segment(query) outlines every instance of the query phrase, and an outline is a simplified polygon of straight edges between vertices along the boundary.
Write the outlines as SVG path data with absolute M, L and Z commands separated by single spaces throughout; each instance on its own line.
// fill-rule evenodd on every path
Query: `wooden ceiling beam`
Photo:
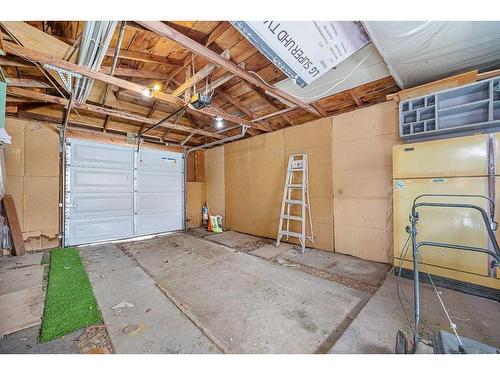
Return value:
M 135 21 L 138 23 L 162 36 L 169 38 L 183 47 L 202 57 L 211 62 L 216 64 L 227 71 L 251 83 L 272 94 L 279 99 L 305 109 L 308 107 L 307 105 L 295 97 L 287 93 L 282 90 L 262 82 L 260 78 L 241 68 L 231 61 L 226 60 L 215 52 L 193 40 L 181 33 L 159 21 Z
M 235 115 L 233 115 L 214 107 L 206 107 L 197 110 L 199 113 L 203 113 L 213 118 L 220 117 L 226 120 L 237 124 L 249 126 L 247 127 L 251 128 L 255 128 L 267 132 L 272 130 L 265 125 L 257 123 L 253 123 Z M 187 109 L 190 110 L 192 109 Z
M 281 109 L 269 98 L 267 96 L 259 87 L 255 87 L 255 86 L 243 80 L 241 81 L 251 90 L 256 93 L 256 94 L 276 111 L 280 111 Z M 291 126 L 295 125 L 294 124 L 290 117 L 287 114 L 283 113 L 279 115 Z
M 219 95 L 234 106 L 240 110 L 245 114 L 251 119 L 255 119 L 255 115 L 239 100 L 223 91 L 219 91 L 218 94 Z
M 324 109 L 319 103 L 320 102 L 316 102 L 311 104 L 321 115 L 323 117 L 327 117 L 328 115 L 326 111 Z
M 42 82 L 36 79 L 28 78 L 13 78 L 7 77 L 7 78 L 6 82 L 8 86 L 15 87 L 39 88 L 53 88 L 53 86 L 44 82 Z
M 162 80 L 166 80 L 166 73 L 159 72 L 155 71 L 150 71 L 135 69 L 124 68 L 120 68 L 116 67 L 114 71 L 114 76 L 130 77 L 139 78 L 144 78 Z M 110 75 L 111 71 L 111 67 L 107 66 L 101 66 L 100 71 L 103 73 Z
M 225 21 L 221 21 L 217 26 L 208 36 L 204 44 L 204 46 L 208 48 L 226 29 L 230 27 L 229 23 Z
M 114 77 L 104 73 L 83 67 L 77 65 L 45 54 L 10 42 L 5 42 L 5 46 L 8 53 L 21 57 L 27 58 L 42 63 L 53 65 L 59 68 L 78 73 L 84 76 L 108 83 L 116 86 L 142 94 L 147 88 L 138 84 Z M 180 99 L 174 96 L 160 92 L 154 92 L 153 96 L 160 100 L 180 106 L 184 106 L 184 102 Z
M 357 91 L 354 87 L 353 89 L 349 90 L 349 92 L 352 98 L 358 107 L 364 106 L 363 105 L 363 101 L 361 100 Z
M 182 66 L 184 63 L 184 61 L 180 59 L 171 58 L 153 54 L 149 53 L 133 51 L 132 50 L 120 49 L 119 52 L 119 58 L 128 60 L 144 62 L 149 63 L 154 63 L 171 66 Z M 109 48 L 106 52 L 106 56 L 112 57 L 114 54 L 114 49 Z
M 6 54 L 5 48 L 4 45 L 2 33 L 0 31 L 0 56 L 5 56 Z
M 97 114 L 119 118 L 131 121 L 153 125 L 157 124 L 159 120 L 157 120 L 134 114 L 99 106 L 84 103 L 80 104 L 75 103 L 72 105 L 76 108 L 92 112 Z M 29 90 L 11 87 L 7 87 L 7 93 L 10 95 L 18 96 L 55 104 L 66 106 L 69 101 L 64 98 L 49 95 Z M 224 137 L 218 134 L 181 125 L 166 122 L 162 122 L 162 127 L 189 133 L 194 132 L 198 134 L 217 139 L 223 139 Z
M 19 68 L 17 67 L 28 68 L 36 68 L 33 64 L 26 62 L 22 61 L 18 58 L 4 57 L 0 57 L 0 66 L 10 67 L 14 67 Z
M 31 112 L 22 111 L 16 115 L 20 118 L 24 118 L 53 123 L 60 124 L 62 120 L 62 117 L 60 118 L 53 116 Z M 99 137 L 106 137 L 106 134 L 101 133 L 102 129 L 103 128 L 96 124 L 91 124 L 73 119 L 69 119 L 67 126 L 74 128 L 89 130 L 94 132 L 99 133 Z M 157 143 L 161 143 L 161 137 L 152 135 L 145 136 L 146 140 L 156 141 Z M 127 131 L 114 130 L 107 133 L 108 134 L 117 134 L 127 136 Z
M 176 90 L 171 95 L 178 96 L 204 79 L 214 71 L 217 65 L 212 63 L 208 63 L 196 73 L 190 77 L 186 77 L 186 81 L 180 85 Z M 226 50 L 221 53 L 222 58 L 229 59 L 229 51 Z
M 181 95 L 181 94 L 195 85 L 200 81 L 204 79 L 215 70 L 216 66 L 217 65 L 209 63 L 192 76 L 186 79 L 187 80 L 183 83 L 176 89 L 172 93 L 172 95 L 177 96 Z

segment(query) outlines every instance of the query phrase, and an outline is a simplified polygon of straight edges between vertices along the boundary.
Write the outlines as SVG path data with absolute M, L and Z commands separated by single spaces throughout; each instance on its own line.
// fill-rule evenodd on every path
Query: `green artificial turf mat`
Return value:
M 51 251 L 49 276 L 40 341 L 45 342 L 65 335 L 76 330 L 100 323 L 103 320 L 93 293 L 92 288 L 79 255 L 78 250 L 74 248 L 67 248 L 65 249 L 55 249 Z

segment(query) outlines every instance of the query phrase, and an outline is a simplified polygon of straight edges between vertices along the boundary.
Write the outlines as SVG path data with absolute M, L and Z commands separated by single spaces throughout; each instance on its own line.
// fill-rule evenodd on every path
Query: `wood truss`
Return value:
M 1 22 L 0 48 L 6 55 L 0 57 L 0 66 L 6 73 L 8 85 L 7 96 L 7 115 L 61 123 L 68 102 L 68 95 L 52 73 L 43 68 L 45 64 L 92 78 L 106 88 L 116 99 L 102 104 L 103 99 L 93 100 L 91 95 L 86 103 L 74 104 L 68 125 L 121 134 L 132 133 L 138 134 L 151 127 L 144 139 L 186 146 L 194 146 L 231 136 L 240 132 L 239 125 L 247 126 L 251 136 L 307 122 L 320 117 L 326 117 L 383 101 L 387 95 L 399 90 L 391 76 L 307 104 L 273 85 L 286 77 L 227 21 L 128 22 L 119 44 L 117 29 L 100 70 L 96 71 L 76 65 L 76 58 L 83 22 L 70 21 L 40 22 Z M 193 93 L 206 89 L 213 93 L 211 107 L 196 109 L 186 105 Z M 154 85 L 159 85 L 162 89 L 152 92 L 152 98 L 142 95 Z M 216 129 L 214 123 L 216 117 L 224 118 L 224 129 Z M 111 64 L 117 52 L 116 67 Z M 103 97 L 100 90 L 94 97 Z M 169 114 L 180 113 L 165 120 Z

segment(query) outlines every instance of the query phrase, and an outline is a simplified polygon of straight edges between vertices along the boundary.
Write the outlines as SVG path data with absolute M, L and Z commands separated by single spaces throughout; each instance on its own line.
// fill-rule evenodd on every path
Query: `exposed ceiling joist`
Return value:
M 180 59 L 171 58 L 144 52 L 138 52 L 130 50 L 120 49 L 119 52 L 119 58 L 128 60 L 144 62 L 149 63 L 154 63 L 172 66 L 170 65 L 180 66 L 184 64 L 184 61 Z M 114 54 L 114 48 L 109 48 L 106 53 L 106 56 L 112 57 Z
M 177 96 L 181 95 L 184 92 L 195 85 L 197 83 L 205 78 L 215 70 L 216 66 L 217 65 L 209 63 L 192 76 L 187 79 L 183 84 L 173 91 L 172 95 Z
M 0 56 L 4 56 L 6 54 L 4 46 L 2 33 L 0 31 Z
M 356 89 L 351 89 L 349 92 L 354 101 L 358 107 L 364 106 L 363 105 L 363 103 L 358 94 Z
M 259 97 L 271 106 L 274 110 L 279 111 L 280 109 L 271 99 L 266 96 L 265 92 L 258 87 L 255 86 L 250 83 L 243 80 L 242 82 L 251 90 L 256 93 Z M 290 117 L 287 114 L 283 113 L 279 115 L 290 125 L 293 126 L 294 124 Z M 295 107 L 289 107 L 292 108 L 297 108 Z
M 178 96 L 204 79 L 214 71 L 217 65 L 212 63 L 209 63 L 202 68 L 192 76 L 186 79 L 186 81 L 176 89 L 174 91 L 171 95 Z M 220 55 L 226 59 L 229 59 L 229 51 L 226 50 Z
M 33 68 L 37 68 L 31 64 L 21 60 L 17 58 L 5 57 L 0 57 L 0 66 L 11 67 Z
M 114 71 L 114 75 L 117 76 L 127 77 L 140 78 L 154 79 L 159 80 L 164 80 L 167 78 L 167 74 L 162 72 L 141 70 L 136 69 L 122 68 L 117 67 Z M 103 66 L 99 69 L 102 73 L 109 74 L 111 73 L 111 67 L 107 66 Z
M 254 119 L 255 117 L 253 113 L 239 100 L 223 91 L 219 91 L 218 94 L 227 101 L 244 113 L 251 119 Z
M 42 63 L 53 65 L 59 68 L 80 74 L 84 76 L 105 82 L 121 88 L 142 94 L 147 88 L 138 84 L 111 76 L 107 74 L 80 66 L 45 54 L 10 42 L 5 42 L 5 46 L 8 53 Z M 184 106 L 184 102 L 180 99 L 174 96 L 160 92 L 155 92 L 154 96 L 160 100 L 180 106 Z M 116 70 L 114 74 L 118 74 Z
M 60 124 L 63 119 L 54 116 L 43 114 L 31 112 L 22 111 L 17 114 L 19 118 L 24 118 L 53 123 Z M 92 124 L 74 119 L 70 118 L 67 125 L 74 128 L 83 129 L 94 132 L 99 132 L 100 137 L 107 136 L 101 133 L 102 128 L 95 124 Z M 146 141 L 157 143 L 165 143 L 159 136 L 149 135 L 145 137 Z M 125 136 L 127 135 L 127 132 L 118 130 L 113 130 L 106 134 L 117 134 Z M 177 141 L 176 144 L 180 145 Z
M 80 109 L 103 115 L 119 118 L 126 120 L 138 122 L 153 125 L 157 124 L 158 120 L 153 119 L 138 115 L 121 111 L 84 103 L 80 104 L 74 103 L 74 107 Z M 29 90 L 11 87 L 7 87 L 7 94 L 26 98 L 35 99 L 44 102 L 62 105 L 65 106 L 68 104 L 68 100 L 64 98 L 49 95 Z M 215 133 L 180 125 L 166 122 L 162 122 L 162 127 L 189 133 L 193 132 L 196 134 L 202 135 L 213 138 L 220 139 L 225 137 Z
M 172 40 L 196 54 L 201 56 L 211 62 L 216 64 L 227 71 L 251 83 L 272 94 L 281 100 L 291 103 L 300 107 L 306 109 L 307 105 L 298 99 L 279 89 L 271 86 L 263 82 L 260 78 L 241 68 L 231 61 L 226 60 L 215 52 L 202 45 L 163 23 L 159 21 L 136 21 L 141 25 L 155 32 Z
M 7 86 L 16 87 L 41 88 L 54 88 L 51 85 L 44 82 L 42 82 L 36 79 L 26 78 L 11 78 L 7 77 L 6 83 L 9 85 Z
M 259 130 L 267 132 L 272 130 L 266 125 L 258 123 L 254 123 L 243 119 L 235 115 L 230 114 L 219 109 L 212 107 L 206 107 L 198 110 L 198 111 L 214 118 L 217 117 L 221 117 L 224 119 L 234 123 L 247 126 L 250 128 L 255 128 Z
M 319 103 L 315 102 L 317 103 L 312 103 L 312 106 L 320 113 L 322 117 L 326 117 L 329 115 L 326 112 Z
M 226 29 L 230 27 L 230 23 L 226 21 L 223 21 L 219 23 L 219 25 L 208 35 L 207 39 L 204 44 L 205 47 L 209 47 Z

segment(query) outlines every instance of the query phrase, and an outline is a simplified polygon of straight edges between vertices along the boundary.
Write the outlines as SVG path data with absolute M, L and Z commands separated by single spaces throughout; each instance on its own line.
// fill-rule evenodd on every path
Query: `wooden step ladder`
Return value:
M 289 157 L 288 165 L 283 194 L 276 246 L 278 247 L 283 237 L 288 241 L 289 237 L 293 237 L 298 238 L 302 249 L 302 253 L 304 253 L 307 239 L 314 245 L 314 237 L 312 224 L 308 182 L 308 163 L 307 154 L 294 154 Z M 292 222 L 296 222 L 300 223 L 300 231 L 291 231 Z M 309 225 L 309 235 L 307 235 L 306 224 L 306 220 Z M 285 223 L 285 229 L 282 227 Z

